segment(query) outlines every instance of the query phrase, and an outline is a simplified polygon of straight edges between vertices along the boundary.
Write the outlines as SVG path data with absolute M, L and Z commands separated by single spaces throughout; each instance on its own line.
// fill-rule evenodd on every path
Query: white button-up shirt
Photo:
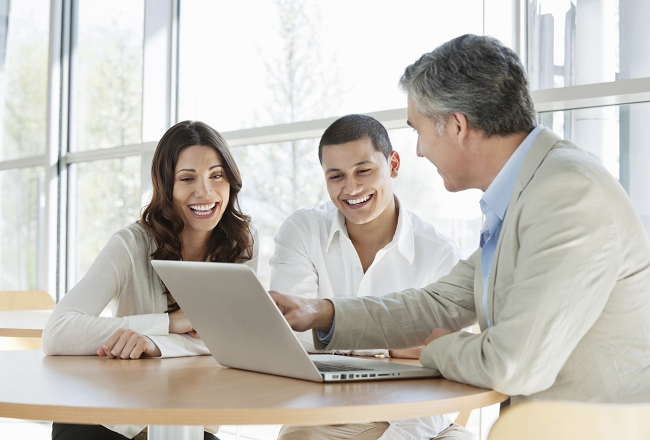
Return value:
M 331 201 L 311 209 L 303 209 L 294 213 L 284 222 L 275 238 L 275 251 L 270 261 L 271 269 L 271 289 L 286 294 L 298 295 L 314 298 L 326 298 L 352 296 L 377 296 L 407 289 L 426 286 L 449 272 L 460 258 L 460 253 L 455 243 L 415 215 L 399 207 L 399 202 L 396 197 L 396 204 L 399 211 L 398 224 L 393 240 L 377 253 L 371 265 L 364 274 L 358 254 L 348 235 L 344 217 Z M 380 440 L 420 440 L 433 438 L 454 420 L 454 414 L 422 418 L 390 421 L 390 426 Z M 366 355 L 386 352 L 382 350 L 353 351 L 353 354 Z M 299 336 L 304 343 L 311 344 L 311 332 L 305 332 Z

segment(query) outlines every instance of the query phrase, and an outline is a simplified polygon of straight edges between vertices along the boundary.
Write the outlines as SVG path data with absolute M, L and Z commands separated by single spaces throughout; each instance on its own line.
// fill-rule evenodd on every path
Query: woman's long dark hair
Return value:
M 253 239 L 250 227 L 250 217 L 241 212 L 237 197 L 242 187 L 241 175 L 226 142 L 218 132 L 203 122 L 195 121 L 182 121 L 170 128 L 163 136 L 159 142 L 153 157 L 151 172 L 153 190 L 152 201 L 143 209 L 139 223 L 150 233 L 157 247 L 150 257 L 155 260 L 182 260 L 182 243 L 181 234 L 185 225 L 173 202 L 173 190 L 175 178 L 175 169 L 180 153 L 187 148 L 194 146 L 208 146 L 214 148 L 223 159 L 224 173 L 230 185 L 230 195 L 228 203 L 221 219 L 210 235 L 203 261 L 240 263 L 253 257 Z M 178 310 L 178 304 L 171 304 L 169 312 Z M 170 294 L 168 289 L 163 285 L 166 294 Z

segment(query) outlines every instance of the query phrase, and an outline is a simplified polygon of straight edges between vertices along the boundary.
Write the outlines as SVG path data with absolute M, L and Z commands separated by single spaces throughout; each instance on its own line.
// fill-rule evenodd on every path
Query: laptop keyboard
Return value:
M 354 367 L 348 365 L 328 362 L 320 361 L 313 361 L 314 364 L 320 372 L 329 372 L 350 371 L 372 371 L 373 369 Z

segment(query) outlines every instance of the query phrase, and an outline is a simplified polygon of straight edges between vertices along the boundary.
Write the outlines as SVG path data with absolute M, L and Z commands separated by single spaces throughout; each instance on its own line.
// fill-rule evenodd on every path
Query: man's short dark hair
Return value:
M 322 151 L 324 146 L 339 145 L 358 140 L 367 137 L 371 140 L 373 147 L 380 152 L 388 159 L 393 150 L 387 131 L 381 123 L 372 117 L 355 113 L 339 118 L 328 127 L 323 134 L 320 141 L 318 153 L 320 162 L 322 163 Z

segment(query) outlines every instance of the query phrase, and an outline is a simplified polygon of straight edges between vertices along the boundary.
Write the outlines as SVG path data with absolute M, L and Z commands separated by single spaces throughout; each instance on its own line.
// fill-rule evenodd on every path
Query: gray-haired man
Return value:
M 407 68 L 400 82 L 408 94 L 408 122 L 418 133 L 417 153 L 433 162 L 450 192 L 476 187 L 486 192 L 480 204 L 486 218 L 477 251 L 452 269 L 450 274 L 427 287 L 376 297 L 309 300 L 272 294 L 294 330 L 322 329 L 314 344 L 325 349 L 412 346 L 424 340 L 426 345 L 419 359 L 426 366 L 438 369 L 444 377 L 509 394 L 514 404 L 532 398 L 604 402 L 647 402 L 650 391 L 650 244 L 640 219 L 625 192 L 615 178 L 585 152 L 535 123 L 535 112 L 523 67 L 516 54 L 493 38 L 465 35 L 442 45 Z M 477 320 L 483 333 L 477 335 L 457 331 Z M 330 339 L 324 337 L 335 326 Z

